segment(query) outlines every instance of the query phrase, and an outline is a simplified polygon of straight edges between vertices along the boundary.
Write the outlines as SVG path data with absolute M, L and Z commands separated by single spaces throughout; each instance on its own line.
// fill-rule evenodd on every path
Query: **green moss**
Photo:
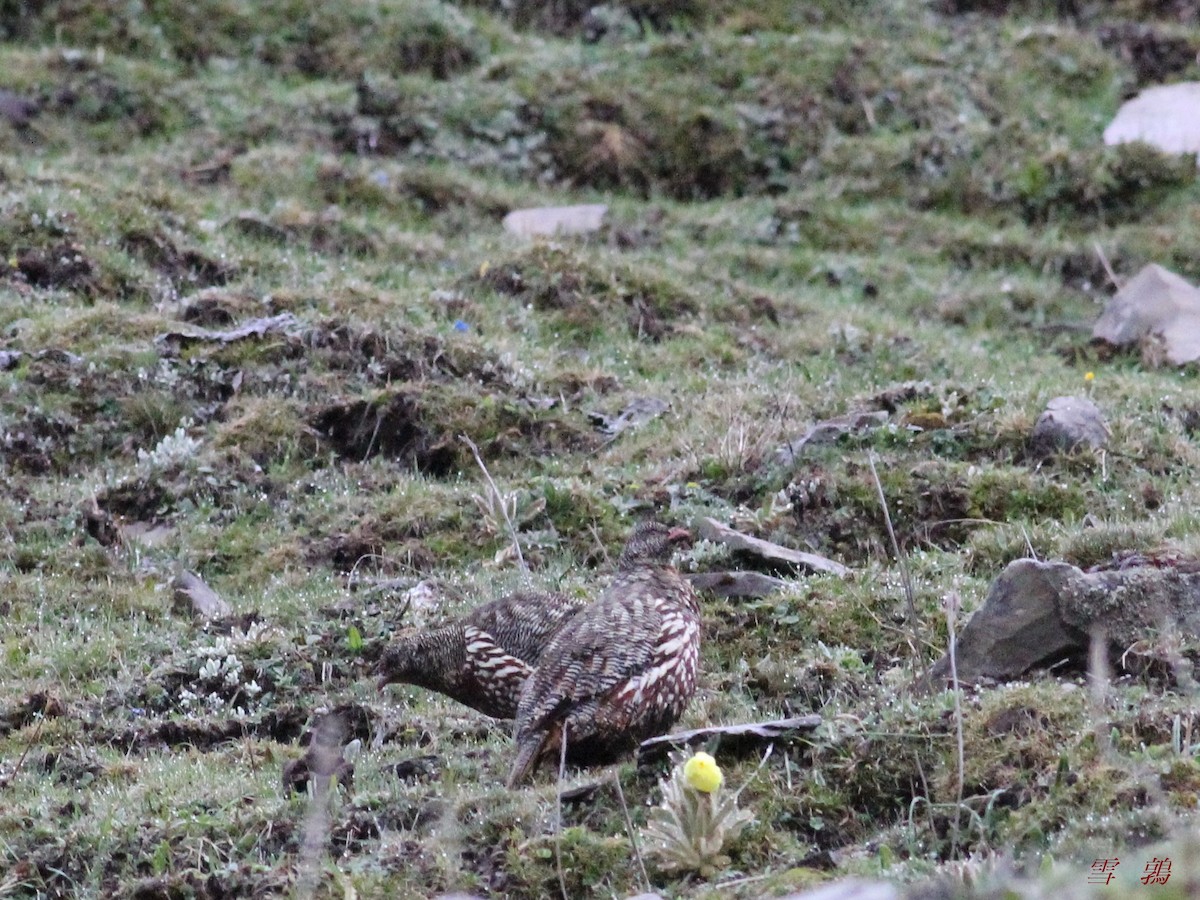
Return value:
M 628 840 L 623 837 L 598 835 L 589 828 L 565 828 L 561 837 L 562 862 L 568 891 L 577 894 L 609 888 L 624 878 L 618 874 L 619 867 L 626 865 L 631 852 Z M 544 838 L 526 844 L 520 852 L 509 852 L 507 871 L 513 879 L 513 889 L 516 896 L 540 896 L 553 891 L 556 884 L 553 839 Z
M 1087 345 L 1087 328 L 1112 285 L 1152 260 L 1198 279 L 1195 168 L 1142 147 L 1101 148 L 1098 132 L 1146 66 L 1087 14 L 1075 21 L 1047 3 L 791 2 L 625 2 L 594 13 L 610 27 L 583 44 L 584 6 L 399 0 L 324 8 L 305 0 L 0 3 L 4 89 L 41 103 L 36 116 L 0 115 L 0 607 L 8 627 L 0 636 L 0 758 L 5 759 L 0 870 L 26 893 L 161 896 L 294 893 L 307 798 L 281 794 L 280 773 L 317 708 L 343 706 L 366 742 L 351 791 L 334 800 L 319 894 L 418 897 L 456 891 L 528 897 L 557 893 L 552 784 L 505 791 L 511 731 L 420 688 L 375 692 L 369 668 L 390 634 L 513 590 L 545 586 L 594 597 L 633 520 L 649 516 L 690 526 L 711 515 L 746 533 L 850 564 L 849 577 L 815 576 L 703 543 L 681 560 L 688 572 L 760 567 L 788 582 L 765 598 L 704 597 L 700 686 L 680 728 L 820 712 L 821 729 L 770 754 L 710 746 L 757 821 L 713 881 L 651 871 L 661 894 L 750 898 L 852 873 L 910 882 L 940 874 L 963 896 L 1056 894 L 1096 857 L 1185 831 L 1197 784 L 1187 649 L 1136 636 L 1104 698 L 1066 667 L 961 693 L 962 763 L 954 696 L 919 676 L 947 647 L 946 596 L 959 595 L 967 616 L 1008 561 L 1030 555 L 1088 566 L 1141 553 L 1159 565 L 1197 555 L 1196 413 L 1189 373 Z M 569 892 L 627 896 L 642 890 L 616 794 L 609 783 L 564 808 L 563 859 Z M 1032 459 L 1026 439 L 1047 397 L 1086 390 L 1106 412 L 1112 432 L 1106 451 Z M 607 202 L 600 232 L 529 243 L 502 230 L 501 217 L 522 206 Z M 1110 12 L 1144 20 L 1146 48 L 1200 40 L 1174 4 L 1122 0 Z M 171 601 L 171 578 L 193 568 L 238 611 L 232 620 L 202 625 Z M 218 704 L 243 689 L 199 674 L 219 642 L 263 688 L 245 719 Z M 645 396 L 669 404 L 663 415 L 607 435 L 594 422 Z M 618 773 L 637 828 L 658 788 L 628 761 Z M 465 434 L 512 510 L 528 572 L 505 554 L 511 539 Z M 1001 847 L 1015 847 L 1019 879 L 978 861 Z M 897 560 L 867 457 L 873 454 L 902 558 Z M 817 423 L 867 412 L 862 428 L 809 430 Z M 268 334 L 237 337 L 239 326 L 287 313 Z M 591 769 L 568 777 L 571 787 L 607 777 Z M 192 687 L 217 698 L 184 708 Z
M 998 521 L 1010 521 L 1016 519 L 1038 520 L 1050 517 L 1068 521 L 1074 517 L 1083 515 L 1085 508 L 1084 493 L 1051 479 L 1029 477 L 1026 473 L 1018 471 L 995 471 L 983 473 L 971 486 L 968 513 L 975 517 Z
M 352 3 L 335 16 L 326 7 L 303 0 L 277 0 L 252 6 L 227 0 L 211 0 L 182 7 L 157 0 L 133 7 L 110 2 L 80 2 L 65 0 L 40 5 L 21 25 L 25 38 L 65 41 L 78 46 L 104 46 L 113 52 L 151 60 L 171 59 L 190 66 L 200 66 L 213 59 L 252 59 L 287 72 L 316 76 L 355 75 L 370 67 L 396 71 L 425 71 L 443 79 L 477 63 L 485 47 L 470 20 L 450 6 L 425 0 L 395 0 L 382 4 Z
M 1072 153 L 1063 148 L 1054 148 L 1025 163 L 1024 167 L 1013 175 L 1006 187 L 1026 220 L 1043 221 L 1070 215 L 1076 219 L 1080 216 L 1128 217 L 1146 211 L 1174 190 L 1195 184 L 1195 173 L 1190 158 L 1172 157 L 1144 144 L 1122 144 L 1114 148 Z
M 582 343 L 600 342 L 608 338 L 614 329 L 623 329 L 635 338 L 658 341 L 672 333 L 674 320 L 686 317 L 697 309 L 694 296 L 672 279 L 625 264 L 608 265 L 587 259 L 565 246 L 540 244 L 514 257 L 489 265 L 471 279 L 519 303 L 528 303 L 547 316 L 550 328 L 558 335 L 572 338 Z

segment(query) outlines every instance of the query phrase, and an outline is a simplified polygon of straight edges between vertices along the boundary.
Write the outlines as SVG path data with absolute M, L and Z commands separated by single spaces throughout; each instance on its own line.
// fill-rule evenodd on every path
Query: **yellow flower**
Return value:
M 1095 376 L 1094 372 L 1090 371 L 1084 374 L 1084 381 L 1090 382 L 1094 380 Z
M 712 756 L 703 752 L 698 752 L 687 761 L 684 767 L 684 776 L 689 786 L 702 793 L 712 793 L 718 790 L 723 782 L 723 773 Z

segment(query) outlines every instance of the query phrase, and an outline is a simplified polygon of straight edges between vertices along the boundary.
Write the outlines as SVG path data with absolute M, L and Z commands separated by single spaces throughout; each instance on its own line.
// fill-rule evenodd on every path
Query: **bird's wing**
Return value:
M 464 627 L 464 662 L 460 677 L 453 690 L 446 692 L 454 698 L 494 718 L 511 718 L 515 716 L 518 698 L 525 682 L 532 670 L 525 661 L 509 653 L 486 631 L 469 625 Z
M 488 631 L 468 625 L 464 627 L 465 652 L 466 668 L 482 673 L 486 676 L 506 679 L 519 676 L 524 679 L 532 669 L 525 661 L 508 652 L 504 646 Z
M 527 681 L 518 706 L 518 726 L 520 734 L 539 730 L 561 712 L 604 694 L 643 671 L 651 661 L 662 618 L 655 598 L 648 593 L 635 591 L 632 595 L 608 594 L 573 617 L 551 641 L 543 653 L 538 667 Z
M 476 608 L 468 616 L 468 623 L 493 635 L 499 645 L 509 652 L 532 665 L 536 663 L 552 636 L 584 605 L 583 601 L 555 593 L 521 592 L 495 600 Z

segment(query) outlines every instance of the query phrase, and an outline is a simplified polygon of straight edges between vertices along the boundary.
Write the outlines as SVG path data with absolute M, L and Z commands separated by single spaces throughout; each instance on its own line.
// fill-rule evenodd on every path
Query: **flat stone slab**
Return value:
M 1200 162 L 1200 82 L 1182 82 L 1173 84 L 1149 87 L 1122 105 L 1103 133 L 1104 144 L 1111 145 L 1137 141 L 1148 143 L 1169 154 L 1188 153 L 1197 154 Z
M 507 232 L 524 237 L 589 234 L 601 229 L 608 208 L 606 204 L 577 205 L 533 208 L 514 210 L 504 217 L 501 224 Z
M 718 596 L 728 598 L 746 597 L 755 599 L 765 597 L 791 586 L 793 582 L 756 572 L 736 571 L 687 574 L 685 578 L 698 590 L 708 591 Z

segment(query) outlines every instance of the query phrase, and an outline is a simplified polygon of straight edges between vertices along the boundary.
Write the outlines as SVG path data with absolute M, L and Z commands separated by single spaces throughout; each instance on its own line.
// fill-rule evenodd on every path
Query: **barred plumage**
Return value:
M 599 599 L 575 615 L 546 646 L 537 668 L 526 682 L 518 704 L 516 728 L 517 757 L 507 781 L 510 787 L 522 782 L 546 757 L 558 758 L 565 729 L 569 759 L 582 764 L 609 762 L 634 747 L 638 742 L 667 730 L 681 715 L 694 692 L 700 640 L 699 602 L 692 588 L 669 563 L 674 546 L 691 538 L 688 531 L 651 522 L 636 526 L 622 554 L 614 580 Z
M 520 592 L 483 604 L 453 622 L 434 629 L 401 633 L 384 652 L 379 664 L 379 689 L 391 683 L 407 683 L 442 693 L 491 717 L 514 718 L 522 687 L 553 635 L 588 602 L 556 593 Z

